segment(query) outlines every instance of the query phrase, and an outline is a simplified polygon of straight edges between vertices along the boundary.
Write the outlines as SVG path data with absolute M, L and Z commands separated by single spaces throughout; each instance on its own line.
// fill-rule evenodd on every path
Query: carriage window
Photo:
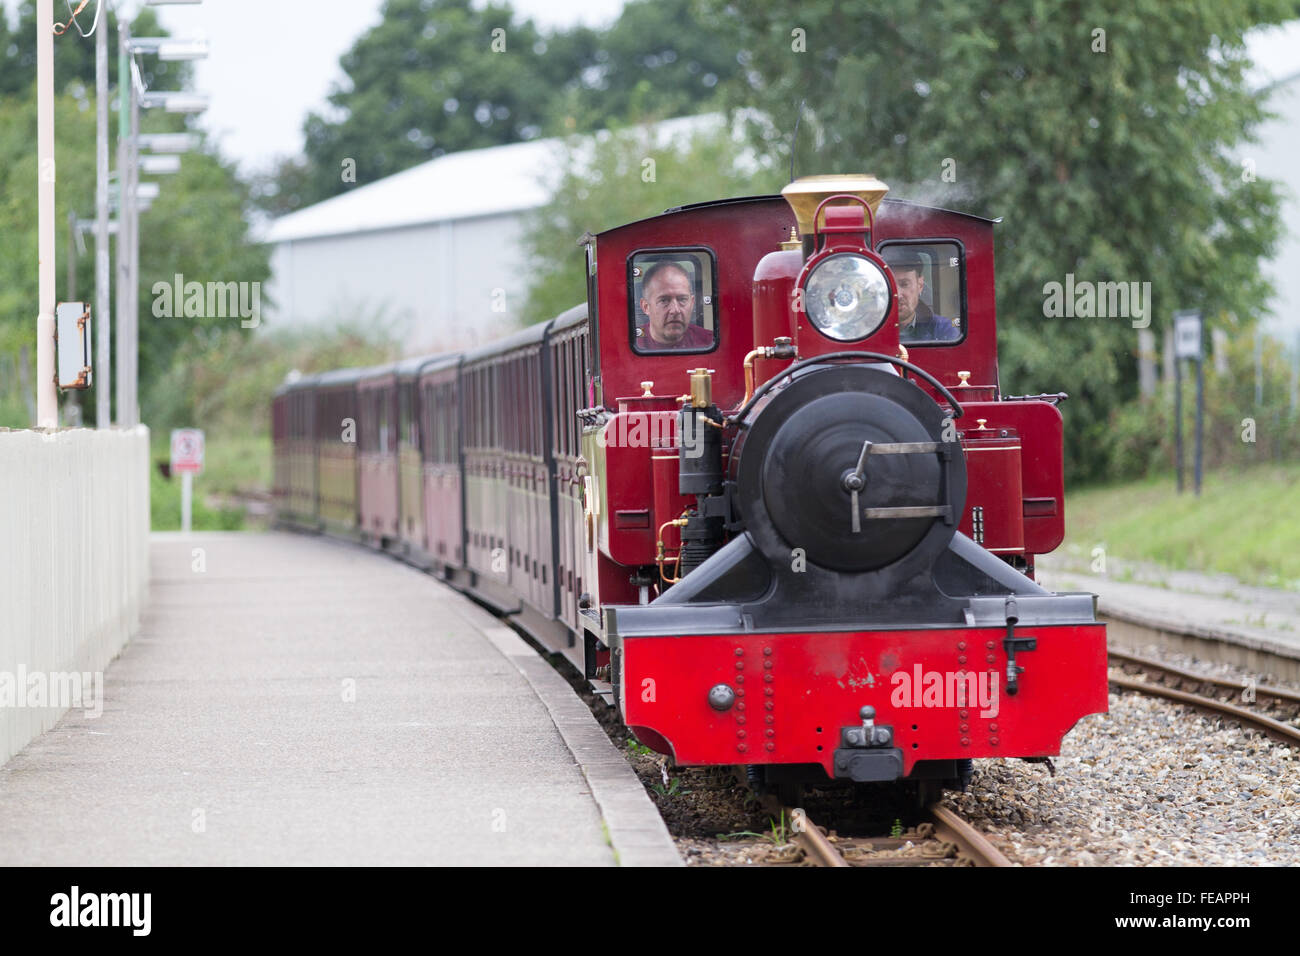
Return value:
M 716 271 L 712 253 L 703 249 L 675 249 L 637 252 L 628 261 L 629 311 L 633 348 L 637 353 L 674 352 L 707 352 L 716 348 L 718 331 L 715 317 Z
M 880 252 L 891 268 L 898 288 L 899 302 L 900 339 L 903 344 L 942 345 L 955 344 L 964 339 L 966 330 L 964 272 L 964 261 L 962 247 L 954 242 L 882 242 Z

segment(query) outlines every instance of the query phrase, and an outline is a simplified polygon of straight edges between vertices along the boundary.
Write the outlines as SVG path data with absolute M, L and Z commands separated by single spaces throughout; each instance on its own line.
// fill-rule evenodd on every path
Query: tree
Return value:
M 333 115 L 310 114 L 304 125 L 305 157 L 284 159 L 258 181 L 257 201 L 266 212 L 278 216 L 449 152 L 498 145 L 550 135 L 567 135 L 650 118 L 694 114 L 717 98 L 718 87 L 739 69 L 734 41 L 706 32 L 690 0 L 632 0 L 606 31 L 582 27 L 542 33 L 528 20 L 519 21 L 507 3 L 492 3 L 480 10 L 468 0 L 387 0 L 380 23 L 362 36 L 341 60 L 348 82 L 330 96 Z
M 549 91 L 557 82 L 558 59 L 549 54 L 548 44 L 530 20 L 517 20 L 509 5 L 490 3 L 479 10 L 468 0 L 386 0 L 381 22 L 363 35 L 340 61 L 348 82 L 329 97 L 339 120 L 312 113 L 305 122 L 305 152 L 312 169 L 315 192 L 312 201 L 342 192 L 354 182 L 363 185 L 447 152 L 531 139 L 541 134 L 546 118 Z M 340 175 L 346 160 L 355 162 L 355 179 Z
M 577 29 L 569 36 L 583 67 L 558 90 L 553 112 L 562 131 L 588 131 L 656 116 L 669 117 L 699 113 L 717 99 L 720 87 L 737 75 L 740 67 L 734 35 L 710 29 L 706 17 L 700 17 L 693 0 L 630 0 L 607 31 L 598 32 Z
M 6 10 L 0 6 L 0 94 L 29 93 L 36 76 L 36 13 L 34 0 L 23 0 L 17 11 L 17 26 L 10 29 Z M 55 39 L 55 80 L 60 90 L 82 87 L 93 92 L 95 85 L 95 61 L 94 38 L 80 36 L 76 25 L 69 23 L 66 31 Z M 183 61 L 165 62 L 156 57 L 142 57 L 138 61 L 145 86 L 150 89 L 179 90 L 191 79 L 192 65 Z M 159 24 L 154 10 L 144 6 L 131 23 L 131 35 L 138 37 L 154 37 L 171 35 Z M 117 74 L 118 20 L 106 7 L 100 23 L 108 32 L 110 84 L 115 86 Z M 81 29 L 89 32 L 94 21 L 92 5 L 77 18 Z M 68 22 L 65 9 L 56 3 L 55 22 Z
M 571 137 L 556 166 L 564 171 L 548 204 L 532 213 L 523 242 L 535 277 L 524 311 L 524 320 L 530 323 L 550 318 L 585 299 L 585 258 L 576 243 L 585 232 L 594 233 L 663 212 L 668 207 L 731 196 L 774 192 L 782 182 L 780 172 L 769 165 L 754 168 L 737 160 L 742 151 L 730 128 L 719 117 L 707 118 L 682 127 L 678 136 L 668 136 L 665 128 L 645 124 L 593 135 Z
M 1257 267 L 1278 237 L 1278 197 L 1273 185 L 1247 174 L 1237 154 L 1265 114 L 1263 94 L 1247 86 L 1244 32 L 1297 16 L 1295 0 L 1242 0 L 1172 5 L 1155 0 L 1080 0 L 1055 6 L 1032 0 L 904 0 L 888 5 L 807 0 L 794 15 L 721 0 L 704 0 L 704 7 L 739 35 L 746 72 L 727 89 L 732 106 L 759 106 L 772 121 L 755 135 L 765 153 L 782 157 L 801 102 L 805 104 L 797 152 L 798 168 L 807 172 L 871 171 L 893 185 L 895 194 L 1007 218 L 997 232 L 1001 380 L 1014 391 L 1067 390 L 1067 456 L 1074 477 L 1098 478 L 1112 412 L 1136 394 L 1136 330 L 1124 320 L 1046 318 L 1044 285 L 1070 275 L 1094 281 L 1150 281 L 1155 304 L 1154 328 L 1168 324 L 1173 310 L 1198 306 L 1208 315 L 1231 312 L 1247 320 L 1257 316 L 1269 290 Z
M 269 252 L 248 239 L 249 190 L 209 144 L 183 157 L 180 172 L 166 178 L 159 200 L 141 216 L 140 335 L 140 378 L 145 421 L 150 417 L 149 385 L 170 367 L 178 349 L 192 340 L 212 342 L 214 336 L 246 333 L 237 317 L 158 318 L 153 312 L 154 284 L 181 274 L 194 281 L 263 283 L 269 276 Z M 17 367 L 12 359 L 25 348 L 34 356 L 37 291 L 37 175 L 34 67 L 22 67 L 23 57 L 32 55 L 35 44 L 34 14 L 29 3 L 20 12 L 21 36 L 9 30 L 9 44 L 0 49 L 8 68 L 1 73 L 6 92 L 0 95 L 0 230 L 0 355 L 9 359 L 3 367 Z M 64 284 L 70 210 L 85 220 L 93 216 L 95 191 L 95 121 L 93 75 L 93 42 L 71 30 L 56 40 L 56 81 L 64 93 L 56 98 L 56 243 L 60 299 L 68 297 Z M 173 132 L 188 129 L 185 118 L 152 110 L 141 113 L 142 132 Z M 94 287 L 93 239 L 75 264 L 79 297 L 89 297 Z M 0 387 L 0 424 L 27 425 L 20 402 Z M 136 35 L 160 35 L 148 9 L 132 25 Z M 0 41 L 9 25 L 0 10 Z M 162 85 L 161 74 L 146 74 L 145 79 Z M 116 156 L 116 142 L 110 142 L 110 155 Z M 110 123 L 110 134 L 115 140 L 116 123 Z M 144 65 L 157 58 L 142 57 Z

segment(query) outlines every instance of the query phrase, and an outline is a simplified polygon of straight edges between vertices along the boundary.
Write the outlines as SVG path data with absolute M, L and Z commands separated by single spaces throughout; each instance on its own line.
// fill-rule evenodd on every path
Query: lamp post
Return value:
M 37 57 L 38 181 L 38 294 L 36 382 L 37 426 L 43 428 L 58 428 L 58 409 L 55 373 L 55 184 L 53 54 L 53 0 L 37 0 Z
M 157 184 L 140 184 L 141 165 L 140 147 L 144 145 L 139 130 L 139 109 L 160 107 L 170 112 L 195 113 L 207 108 L 207 98 L 198 94 L 144 91 L 133 58 L 135 54 L 154 54 L 165 60 L 192 60 L 207 56 L 207 41 L 151 37 L 133 38 L 126 22 L 119 27 L 119 185 L 120 191 L 119 228 L 119 270 L 117 347 L 118 361 L 118 423 L 127 427 L 139 423 L 138 374 L 139 312 L 139 215 L 157 194 Z M 189 134 L 161 134 L 149 138 L 156 141 L 171 135 L 170 153 L 196 146 L 198 138 Z M 150 7 L 172 3 L 196 3 L 202 0 L 147 0 Z M 156 172 L 176 171 L 179 161 L 173 157 L 171 169 L 155 168 Z M 142 185 L 153 187 L 142 192 Z M 184 136 L 184 143 L 175 142 Z
M 108 67 L 107 39 L 108 23 L 106 15 L 96 27 L 96 101 L 97 113 L 95 259 L 95 305 L 97 345 L 96 349 L 97 367 L 95 372 L 96 420 L 98 429 L 111 426 L 111 372 L 109 304 L 110 286 L 109 230 Z

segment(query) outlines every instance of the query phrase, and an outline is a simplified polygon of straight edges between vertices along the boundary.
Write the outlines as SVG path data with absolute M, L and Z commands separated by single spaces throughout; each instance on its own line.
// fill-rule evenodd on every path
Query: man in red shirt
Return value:
M 661 261 L 648 269 L 642 284 L 641 311 L 647 315 L 649 321 L 637 327 L 637 349 L 642 350 L 684 350 L 710 348 L 714 343 L 713 333 L 692 322 L 695 309 L 695 298 L 690 277 L 682 267 L 670 261 Z

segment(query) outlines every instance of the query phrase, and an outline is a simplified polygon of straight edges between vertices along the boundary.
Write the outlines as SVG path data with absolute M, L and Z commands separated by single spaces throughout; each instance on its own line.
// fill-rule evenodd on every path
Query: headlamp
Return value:
M 864 338 L 879 328 L 888 312 L 890 301 L 889 283 L 882 269 L 868 258 L 854 253 L 840 253 L 828 257 L 814 268 L 805 282 L 804 304 L 811 322 L 820 332 L 837 341 L 852 341 Z

